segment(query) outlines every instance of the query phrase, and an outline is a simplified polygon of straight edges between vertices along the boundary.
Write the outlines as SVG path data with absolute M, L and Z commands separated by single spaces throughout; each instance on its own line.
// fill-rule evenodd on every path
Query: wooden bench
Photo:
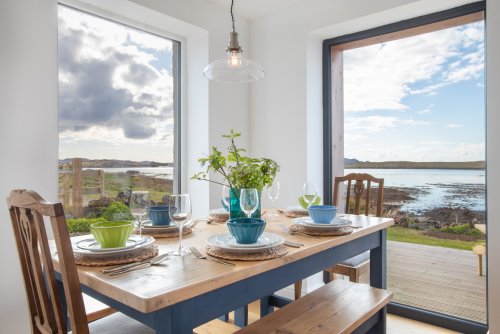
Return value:
M 392 298 L 392 293 L 385 290 L 374 288 L 367 285 L 353 283 L 343 280 L 335 280 L 301 298 L 236 332 L 238 334 L 261 334 L 280 333 L 295 334 L 322 333 L 335 334 L 350 333 L 360 326 L 384 307 Z

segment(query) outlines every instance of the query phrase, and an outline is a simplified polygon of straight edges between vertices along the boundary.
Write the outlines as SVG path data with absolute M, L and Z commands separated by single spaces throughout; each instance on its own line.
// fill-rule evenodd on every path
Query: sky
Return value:
M 59 5 L 59 37 L 58 41 L 59 63 L 59 153 L 60 159 L 76 157 L 98 159 L 151 160 L 161 162 L 173 162 L 173 99 L 172 50 L 173 44 L 171 40 L 137 30 Z
M 484 74 L 484 22 L 477 22 L 471 24 L 351 50 L 344 52 L 344 134 L 345 138 L 344 157 L 365 161 L 473 161 L 485 159 L 485 107 Z

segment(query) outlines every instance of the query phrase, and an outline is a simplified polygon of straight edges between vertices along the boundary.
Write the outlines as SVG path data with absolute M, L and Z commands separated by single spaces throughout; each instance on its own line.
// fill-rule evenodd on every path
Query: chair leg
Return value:
M 301 297 L 302 287 L 302 280 L 295 282 L 294 287 L 294 296 L 295 300 L 299 299 Z
M 335 278 L 335 274 L 332 272 L 328 270 L 324 270 L 326 271 L 323 271 L 323 282 L 326 284 L 334 280 Z
M 359 281 L 360 273 L 358 269 L 354 268 L 349 271 L 349 281 L 353 282 L 354 283 L 359 283 Z

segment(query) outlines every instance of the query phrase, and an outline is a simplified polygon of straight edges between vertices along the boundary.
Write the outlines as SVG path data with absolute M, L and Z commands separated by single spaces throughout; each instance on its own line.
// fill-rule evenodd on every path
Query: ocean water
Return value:
M 174 167 L 127 167 L 123 168 L 119 168 L 83 168 L 85 169 L 89 169 L 93 170 L 98 169 L 103 169 L 105 173 L 124 173 L 128 171 L 137 171 L 141 174 L 149 176 L 154 176 L 160 178 L 166 179 L 173 180 Z
M 345 169 L 344 173 L 367 173 L 377 177 L 384 178 L 384 183 L 385 187 L 413 188 L 417 190 L 416 200 L 403 204 L 402 209 L 411 212 L 419 212 L 430 208 L 443 207 L 451 207 L 455 208 L 460 207 L 468 208 L 472 210 L 485 210 L 485 170 L 456 170 L 434 169 Z

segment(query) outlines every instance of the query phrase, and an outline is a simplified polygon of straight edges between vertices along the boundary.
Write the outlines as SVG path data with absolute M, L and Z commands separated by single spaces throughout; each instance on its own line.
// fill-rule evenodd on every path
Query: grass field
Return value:
M 413 229 L 395 226 L 388 228 L 387 236 L 388 240 L 427 245 L 437 246 L 451 248 L 466 250 L 472 250 L 472 247 L 478 242 L 474 241 L 466 241 L 450 239 L 443 239 L 424 235 L 421 231 Z

